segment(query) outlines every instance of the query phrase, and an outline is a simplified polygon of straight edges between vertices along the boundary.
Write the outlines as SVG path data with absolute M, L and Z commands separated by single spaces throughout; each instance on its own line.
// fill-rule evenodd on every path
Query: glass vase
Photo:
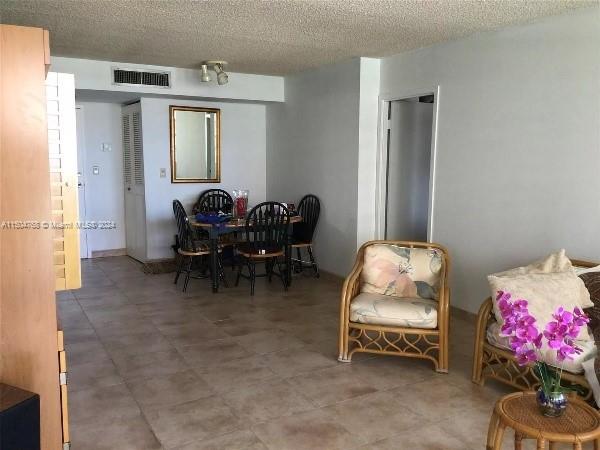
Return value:
M 566 394 L 560 391 L 556 392 L 550 392 L 546 393 L 542 388 L 539 388 L 536 394 L 536 398 L 540 412 L 547 417 L 558 417 L 562 415 L 568 404 L 568 399 Z
M 244 219 L 247 213 L 248 201 L 249 190 L 233 190 L 233 203 L 234 201 L 233 210 L 233 214 L 234 218 L 239 219 Z

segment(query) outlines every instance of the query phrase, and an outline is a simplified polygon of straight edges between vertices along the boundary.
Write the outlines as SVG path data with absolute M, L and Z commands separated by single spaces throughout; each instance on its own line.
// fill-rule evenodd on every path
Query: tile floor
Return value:
M 350 364 L 337 362 L 338 305 L 341 281 L 324 276 L 320 280 L 299 275 L 286 293 L 277 279 L 270 285 L 263 279 L 257 280 L 257 294 L 251 299 L 247 282 L 212 295 L 208 280 L 191 280 L 187 295 L 173 284 L 173 274 L 145 275 L 138 263 L 124 256 L 83 261 L 83 289 L 58 294 L 59 315 L 65 332 L 69 370 L 69 404 L 73 450 L 119 449 L 123 450 L 182 449 L 313 449 L 483 449 L 489 416 L 496 397 L 510 390 L 491 383 L 482 388 L 469 382 L 474 324 L 461 319 L 452 318 L 450 375 L 437 374 L 428 362 L 402 358 L 360 355 Z M 511 434 L 505 436 L 506 448 L 510 448 Z

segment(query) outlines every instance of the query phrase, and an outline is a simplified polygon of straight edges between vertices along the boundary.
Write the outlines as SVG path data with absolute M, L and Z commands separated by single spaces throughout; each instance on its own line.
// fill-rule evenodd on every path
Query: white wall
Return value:
M 219 188 L 230 192 L 234 189 L 249 189 L 249 203 L 253 205 L 266 200 L 266 149 L 265 106 L 260 104 L 242 103 L 223 103 L 211 101 L 185 101 L 177 99 L 141 98 L 144 159 L 147 240 L 147 259 L 168 258 L 174 256 L 171 247 L 176 230 L 173 217 L 172 204 L 173 199 L 179 199 L 189 211 L 202 190 L 213 188 Z M 172 184 L 170 177 L 169 110 L 169 105 L 221 108 L 221 183 L 217 184 L 206 183 Z M 166 168 L 166 178 L 160 178 L 160 168 Z
M 485 274 L 527 262 L 564 246 L 572 257 L 600 259 L 600 126 L 600 8 L 594 7 L 547 19 L 538 23 L 504 29 L 383 59 L 381 65 L 381 95 L 392 95 L 396 92 L 420 91 L 440 84 L 436 189 L 433 239 L 448 246 L 452 257 L 452 304 L 475 313 L 488 291 Z
M 104 93 L 127 92 L 173 97 L 177 96 L 200 97 L 260 101 L 272 101 L 279 102 L 284 101 L 284 88 L 283 77 L 235 73 L 229 73 L 229 84 L 221 86 L 217 85 L 215 75 L 212 82 L 204 83 L 200 82 L 200 70 L 135 64 L 62 57 L 51 57 L 51 71 L 75 74 L 76 89 L 81 90 L 103 91 Z M 152 87 L 130 86 L 120 86 L 112 84 L 112 67 L 171 71 L 172 88 L 168 89 Z
M 84 121 L 85 154 L 86 204 L 86 221 L 113 221 L 117 224 L 115 229 L 91 229 L 87 230 L 88 238 L 88 245 L 91 252 L 104 250 L 121 249 L 125 248 L 124 207 L 124 199 L 121 124 L 121 106 L 113 103 L 94 103 L 77 101 L 77 105 L 82 106 Z M 100 151 L 103 143 L 112 143 L 112 151 L 108 152 Z M 92 175 L 92 169 L 96 164 L 100 169 L 99 175 Z
M 376 192 L 373 187 L 376 183 L 378 131 L 378 119 L 379 101 L 378 97 L 380 86 L 380 60 L 371 58 L 360 58 L 360 69 L 359 126 L 358 171 L 357 175 L 360 182 L 357 182 L 358 195 L 357 200 L 357 233 L 356 246 L 357 250 L 364 242 L 374 239 L 376 230 Z
M 321 202 L 321 214 L 315 237 L 315 255 L 322 269 L 345 276 L 353 262 L 356 248 L 357 230 L 357 190 L 359 125 L 360 59 L 355 59 L 347 62 L 328 66 L 286 77 L 285 82 L 286 104 L 271 104 L 267 106 L 267 197 L 271 200 L 298 202 L 303 195 L 310 193 L 317 195 Z

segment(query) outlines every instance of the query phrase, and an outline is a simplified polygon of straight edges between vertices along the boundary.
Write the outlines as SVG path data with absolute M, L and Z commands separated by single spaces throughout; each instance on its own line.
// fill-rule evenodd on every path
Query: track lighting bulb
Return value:
M 217 74 L 217 81 L 219 85 L 224 85 L 228 83 L 228 75 L 223 71 L 222 66 L 221 64 L 215 64 L 214 69 Z
M 206 64 L 202 64 L 201 69 L 201 81 L 204 82 L 210 82 L 211 80 L 211 78 L 208 72 L 208 67 Z

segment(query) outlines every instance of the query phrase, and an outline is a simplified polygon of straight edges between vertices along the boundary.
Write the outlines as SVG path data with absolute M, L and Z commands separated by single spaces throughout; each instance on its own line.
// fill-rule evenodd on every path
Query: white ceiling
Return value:
M 524 23 L 579 7 L 599 4 L 597 0 L 299 0 L 0 0 L 0 19 L 2 23 L 37 26 L 49 29 L 51 34 L 51 50 L 53 55 L 180 67 L 198 67 L 199 62 L 206 59 L 224 59 L 230 62 L 228 69 L 235 72 L 282 75 L 358 56 L 380 57 L 514 24 Z

